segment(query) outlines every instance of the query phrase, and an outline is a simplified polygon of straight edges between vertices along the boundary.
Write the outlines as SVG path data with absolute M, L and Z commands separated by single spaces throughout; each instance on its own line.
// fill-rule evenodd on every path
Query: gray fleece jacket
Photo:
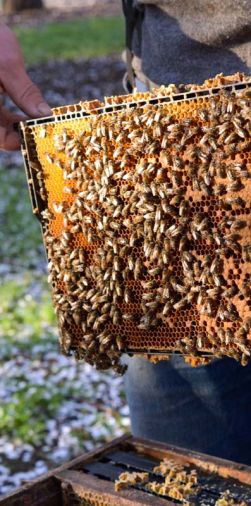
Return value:
M 139 78 L 145 80 L 147 76 L 150 81 L 158 84 L 200 82 L 217 73 L 231 74 L 240 71 L 251 74 L 251 0 L 134 0 L 135 5 L 142 13 L 142 23 L 141 28 L 136 26 L 133 35 L 133 65 Z

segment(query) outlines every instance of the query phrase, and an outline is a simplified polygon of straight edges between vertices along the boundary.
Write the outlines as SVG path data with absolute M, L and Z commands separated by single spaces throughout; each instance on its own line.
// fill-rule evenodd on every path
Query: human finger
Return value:
M 23 67 L 19 65 L 20 66 L 10 70 L 8 73 L 4 72 L 1 73 L 1 80 L 6 92 L 18 107 L 26 114 L 30 117 L 50 116 L 52 112 L 49 106 L 45 101 L 39 89 L 31 80 Z
M 4 127 L 0 125 L 0 149 L 9 151 L 13 151 L 19 149 L 20 147 L 20 138 L 17 132 L 14 131 L 13 128 Z
M 21 122 L 19 121 L 24 121 L 28 119 L 28 117 L 24 115 L 12 112 L 3 107 L 0 110 L 0 123 L 1 125 L 6 127 L 8 126 L 12 126 L 15 124 Z

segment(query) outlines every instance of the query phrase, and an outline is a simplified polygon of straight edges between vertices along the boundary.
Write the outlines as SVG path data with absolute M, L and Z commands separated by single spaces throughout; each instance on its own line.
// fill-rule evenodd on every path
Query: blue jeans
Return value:
M 167 443 L 243 463 L 251 465 L 251 363 L 245 367 L 231 359 L 227 358 L 216 360 L 209 365 L 193 368 L 185 363 L 181 357 L 175 356 L 168 362 L 161 362 L 155 365 L 142 358 L 131 358 L 128 362 L 128 370 L 125 376 L 126 395 L 130 410 L 132 431 L 133 435 Z

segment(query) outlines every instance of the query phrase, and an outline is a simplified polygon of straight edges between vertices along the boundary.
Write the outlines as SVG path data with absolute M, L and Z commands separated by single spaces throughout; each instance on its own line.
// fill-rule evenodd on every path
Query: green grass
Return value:
M 116 17 L 98 18 L 95 17 L 87 19 L 82 19 L 64 22 L 56 22 L 34 28 L 15 28 L 16 34 L 21 44 L 27 64 L 34 64 L 51 59 L 60 58 L 69 59 L 83 57 L 96 57 L 115 52 L 122 51 L 124 44 L 124 21 L 122 17 Z
M 24 268 L 30 268 L 35 267 L 43 261 L 45 261 L 45 254 L 42 241 L 41 231 L 38 220 L 33 215 L 28 190 L 26 178 L 23 168 L 13 169 L 10 170 L 0 167 L 0 265 L 6 264 L 13 271 L 18 272 Z
M 34 275 L 28 273 L 16 279 L 2 280 L 0 284 L 0 372 L 8 363 L 13 363 L 13 360 L 20 361 L 26 360 L 26 367 L 22 368 L 20 364 L 12 369 L 12 372 L 0 380 L 1 387 L 9 391 L 8 397 L 0 404 L 0 433 L 8 435 L 11 439 L 26 443 L 37 444 L 43 439 L 46 429 L 46 419 L 51 418 L 63 399 L 63 395 L 60 394 L 60 388 L 55 388 L 48 399 L 46 383 L 33 385 L 29 378 L 29 372 L 34 366 L 32 361 L 39 360 L 43 364 L 42 358 L 47 349 L 57 349 L 57 338 L 55 326 L 55 317 L 47 284 L 44 279 L 36 279 Z M 35 358 L 33 350 L 35 345 L 39 345 L 40 353 L 36 352 Z
M 12 359 L 14 349 L 24 352 L 30 353 L 33 346 L 37 344 L 41 343 L 46 347 L 47 342 L 53 342 L 57 339 L 55 330 L 56 320 L 48 285 L 45 277 L 37 277 L 33 274 L 27 272 L 26 274 L 18 278 L 9 280 L 3 280 L 0 284 L 0 361 Z

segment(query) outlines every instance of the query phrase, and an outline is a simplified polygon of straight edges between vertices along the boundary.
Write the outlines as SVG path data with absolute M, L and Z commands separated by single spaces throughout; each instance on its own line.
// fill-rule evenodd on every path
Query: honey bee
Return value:
M 233 284 L 231 287 L 227 288 L 222 292 L 222 296 L 226 298 L 232 297 L 233 296 L 237 294 L 239 290 L 236 284 Z
M 209 120 L 209 111 L 206 109 L 201 109 L 199 110 L 198 111 L 198 115 L 201 120 L 206 122 L 207 121 Z
M 186 306 L 187 302 L 186 298 L 181 298 L 179 301 L 173 304 L 173 308 L 178 311 L 181 309 L 183 309 L 184 306 Z
M 53 158 L 49 153 L 45 153 L 46 160 L 51 164 L 53 164 L 54 163 L 54 159 Z
M 240 349 L 243 354 L 249 357 L 251 356 L 251 353 L 249 349 L 244 344 L 240 342 L 236 339 L 235 338 L 234 343 L 239 349 Z
M 161 268 L 159 267 L 155 267 L 150 269 L 148 270 L 150 271 L 148 271 L 151 276 L 157 276 L 161 274 Z
M 218 273 L 222 271 L 222 263 L 219 257 L 216 256 L 213 260 L 210 267 L 210 273 Z
M 168 135 L 166 134 L 165 133 L 162 137 L 161 143 L 161 147 L 163 150 L 167 149 L 167 148 L 170 144 Z M 168 164 L 168 161 L 167 162 Z
M 173 307 L 172 303 L 169 301 L 167 301 L 163 307 L 162 312 L 162 314 L 163 316 L 167 316 L 171 311 Z
M 179 204 L 179 216 L 186 216 L 188 212 L 189 208 L 189 204 L 188 201 L 184 200 L 181 200 Z
M 236 197 L 234 198 L 227 198 L 225 202 L 226 202 L 227 205 L 234 206 L 241 206 L 245 205 L 245 204 L 244 200 L 240 197 Z
M 158 123 L 153 129 L 153 136 L 154 138 L 158 138 L 161 137 L 161 132 L 162 134 L 161 127 Z
M 187 249 L 188 241 L 188 237 L 185 235 L 184 235 L 180 238 L 178 246 L 179 251 L 185 251 Z
M 133 314 L 129 313 L 123 313 L 122 315 L 122 319 L 129 322 L 135 322 L 136 320 L 136 315 L 132 313 Z
M 228 192 L 232 192 L 239 191 L 244 188 L 244 186 L 238 178 L 237 180 L 236 180 L 231 183 L 227 185 L 226 189 Z
M 135 280 L 139 279 L 140 275 L 142 271 L 142 266 L 141 261 L 138 257 L 135 262 L 135 265 L 133 270 L 134 274 L 134 278 Z
M 224 280 L 222 276 L 217 274 L 214 272 L 212 275 L 213 281 L 216 286 L 216 287 L 220 287 L 224 285 Z
M 164 264 L 165 265 L 169 263 L 169 255 L 164 249 L 161 254 L 162 260 Z
M 244 139 L 248 138 L 248 133 L 245 128 L 244 129 L 241 122 L 238 118 L 234 118 L 233 117 L 232 122 L 235 128 L 235 130 L 238 136 Z
M 222 123 L 217 127 L 219 136 L 221 136 L 227 132 L 228 132 L 228 131 L 231 127 L 231 123 L 228 121 L 226 121 Z
M 193 191 L 201 191 L 200 182 L 198 178 L 196 177 L 192 177 L 192 185 Z
M 249 331 L 251 328 L 251 318 L 249 317 L 245 319 L 242 325 L 242 327 L 245 332 L 249 332 Z
M 217 167 L 217 176 L 223 179 L 225 179 L 227 176 L 226 165 L 224 163 L 220 163 Z
M 178 187 L 182 185 L 182 174 L 177 172 L 173 172 L 171 176 L 171 180 L 174 188 Z
M 43 180 L 45 177 L 45 176 L 42 170 L 37 170 L 36 175 L 36 177 L 38 181 L 40 188 L 43 186 Z
M 159 308 L 160 304 L 161 303 L 157 300 L 152 301 L 146 302 L 146 307 L 153 311 L 155 311 Z
M 204 346 L 204 334 L 205 333 L 199 332 L 197 336 L 196 345 L 196 346 L 199 350 L 203 348 Z
M 179 156 L 175 155 L 177 156 L 173 156 L 172 163 L 173 161 L 173 167 L 175 170 L 179 170 L 184 168 L 184 163 L 182 159 Z
M 229 156 L 234 155 L 237 151 L 237 145 L 236 143 L 232 143 L 227 145 L 226 145 L 224 150 L 226 155 Z
M 64 208 L 63 204 L 58 204 L 54 202 L 53 205 L 53 209 L 55 213 L 62 213 L 64 209 Z
M 119 351 L 123 351 L 121 350 L 125 349 L 125 338 L 120 336 L 117 336 L 116 339 L 116 344 L 118 348 Z
M 46 126 L 43 126 L 40 131 L 39 136 L 39 137 L 43 139 L 46 138 L 47 134 L 47 131 Z
M 47 199 L 47 192 L 43 189 L 45 188 L 40 188 L 40 196 L 43 201 L 46 201 Z
M 234 221 L 231 225 L 231 231 L 237 231 L 242 229 L 246 227 L 247 226 L 247 222 L 243 220 L 238 220 Z
M 71 346 L 71 337 L 69 333 L 64 329 L 63 330 L 61 327 L 59 336 L 60 338 L 60 344 L 61 348 L 64 353 L 69 354 Z
M 97 318 L 96 323 L 97 321 L 99 325 L 101 325 L 105 323 L 109 320 L 109 316 L 108 312 L 104 312 L 102 315 Z
M 241 357 L 241 365 L 244 366 L 248 365 L 249 361 L 249 358 L 248 357 L 244 352 Z

